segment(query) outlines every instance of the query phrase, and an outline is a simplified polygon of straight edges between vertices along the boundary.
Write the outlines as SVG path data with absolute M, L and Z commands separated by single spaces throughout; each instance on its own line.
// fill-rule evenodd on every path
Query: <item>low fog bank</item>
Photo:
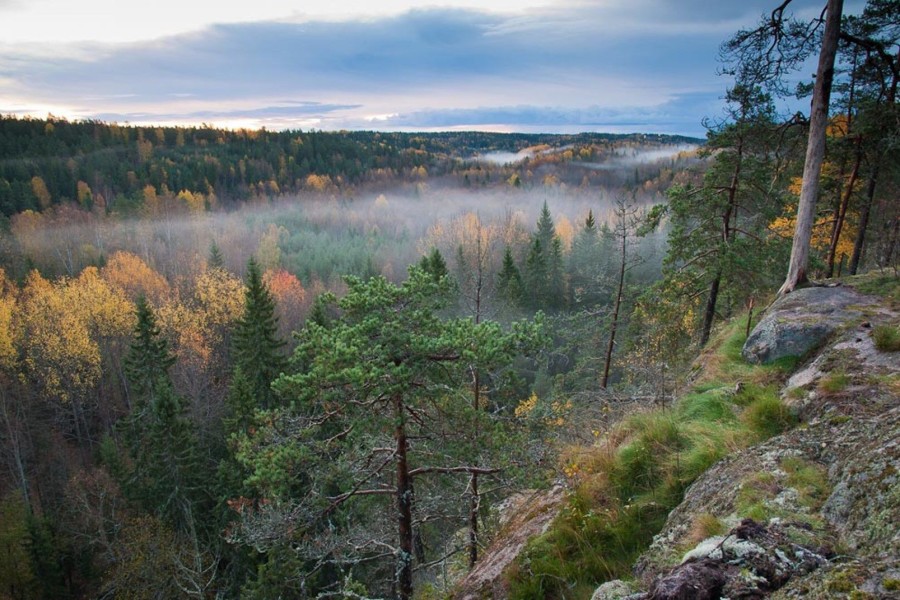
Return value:
M 587 162 L 581 161 L 572 164 L 593 170 L 608 171 L 613 171 L 669 161 L 695 153 L 701 146 L 694 144 L 681 144 L 653 150 L 643 150 L 624 148 L 619 148 L 602 162 Z
M 263 205 L 247 205 L 231 213 L 171 214 L 154 219 L 123 220 L 75 211 L 68 214 L 38 215 L 13 221 L 12 234 L 5 245 L 18 251 L 7 251 L 7 271 L 21 276 L 34 266 L 49 276 L 74 276 L 86 266 L 99 265 L 116 251 L 127 251 L 138 256 L 173 283 L 189 279 L 205 267 L 213 243 L 221 250 L 226 268 L 241 275 L 250 256 L 254 256 L 267 268 L 283 268 L 298 276 L 305 285 L 339 286 L 344 274 L 382 274 L 395 281 L 404 278 L 407 266 L 436 246 L 451 260 L 464 236 L 462 229 L 475 226 L 491 231 L 494 258 L 501 257 L 506 245 L 511 246 L 517 257 L 524 257 L 529 238 L 545 201 L 565 246 L 569 246 L 591 210 L 598 224 L 612 223 L 614 198 L 604 192 L 544 187 L 530 190 L 513 188 L 481 191 L 419 189 L 417 193 L 401 192 L 366 195 L 354 199 L 314 196 L 284 197 Z M 658 193 L 634 197 L 638 205 L 649 205 L 660 200 Z

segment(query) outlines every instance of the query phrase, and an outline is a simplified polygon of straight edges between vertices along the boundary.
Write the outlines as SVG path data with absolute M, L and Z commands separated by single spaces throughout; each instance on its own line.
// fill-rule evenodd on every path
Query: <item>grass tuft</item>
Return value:
M 889 325 L 878 325 L 873 329 L 872 334 L 874 343 L 877 349 L 884 352 L 893 352 L 900 351 L 900 330 L 898 327 Z

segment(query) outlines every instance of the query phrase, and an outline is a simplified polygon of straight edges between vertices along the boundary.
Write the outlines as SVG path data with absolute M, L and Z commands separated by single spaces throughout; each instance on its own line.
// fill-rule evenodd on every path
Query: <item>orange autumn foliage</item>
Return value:
M 101 271 L 101 276 L 112 286 L 122 290 L 128 298 L 134 301 L 141 295 L 145 296 L 154 306 L 159 306 L 170 293 L 169 285 L 165 278 L 148 265 L 139 257 L 131 253 L 123 251 L 118 251 L 111 256 Z

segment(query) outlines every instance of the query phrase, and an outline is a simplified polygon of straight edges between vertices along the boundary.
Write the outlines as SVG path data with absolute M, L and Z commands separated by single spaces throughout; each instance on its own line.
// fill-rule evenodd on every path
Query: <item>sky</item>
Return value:
M 79 0 L 0 0 L 0 113 L 151 125 L 212 125 L 232 128 L 305 129 L 362 129 L 420 131 L 473 130 L 570 133 L 582 131 L 664 133 L 703 136 L 703 118 L 720 116 L 727 79 L 718 75 L 718 46 L 738 29 L 751 26 L 779 2 L 775 0 L 443 0 L 439 3 L 407 0 L 353 0 L 218 2 L 191 0 Z M 826 0 L 792 0 L 792 10 L 802 16 L 818 15 Z

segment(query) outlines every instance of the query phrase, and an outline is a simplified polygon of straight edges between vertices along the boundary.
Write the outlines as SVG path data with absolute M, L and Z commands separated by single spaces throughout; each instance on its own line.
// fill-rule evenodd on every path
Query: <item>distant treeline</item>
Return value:
M 208 203 L 238 203 L 245 200 L 310 190 L 318 192 L 419 181 L 456 173 L 462 183 L 504 182 L 512 175 L 499 166 L 477 163 L 476 172 L 498 170 L 503 178 L 472 174 L 472 156 L 495 151 L 516 152 L 530 147 L 575 148 L 582 151 L 568 154 L 570 160 L 596 159 L 599 148 L 627 145 L 638 147 L 695 143 L 699 140 L 677 136 L 594 134 L 563 135 L 549 134 L 505 134 L 474 132 L 430 133 L 392 133 L 365 131 L 326 132 L 225 130 L 208 127 L 142 127 L 90 121 L 70 121 L 57 118 L 37 119 L 0 116 L 0 212 L 7 217 L 26 210 L 43 210 L 53 205 L 75 202 L 90 210 L 97 206 L 108 211 L 128 212 L 142 207 L 150 185 L 160 195 L 187 193 L 200 195 Z

